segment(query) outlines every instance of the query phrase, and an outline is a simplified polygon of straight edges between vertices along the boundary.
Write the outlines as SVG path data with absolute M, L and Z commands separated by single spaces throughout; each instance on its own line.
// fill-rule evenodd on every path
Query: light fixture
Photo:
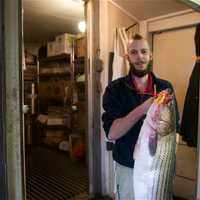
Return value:
M 190 7 L 198 11 L 200 11 L 200 0 L 181 0 L 182 2 L 186 4 Z
M 73 0 L 74 2 L 79 3 L 83 5 L 84 5 L 85 1 L 84 3 L 84 0 Z
M 78 25 L 78 29 L 81 31 L 79 32 L 83 32 L 81 33 L 85 32 L 86 28 L 86 24 L 85 21 L 80 21 Z
M 190 0 L 190 1 L 199 5 L 200 5 L 200 0 Z

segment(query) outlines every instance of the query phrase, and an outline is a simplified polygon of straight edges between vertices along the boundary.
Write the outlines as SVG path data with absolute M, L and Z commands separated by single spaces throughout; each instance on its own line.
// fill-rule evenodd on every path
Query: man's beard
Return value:
M 137 77 L 141 78 L 148 74 L 150 71 L 151 73 L 152 67 L 151 62 L 148 63 L 147 68 L 143 70 L 139 70 L 135 68 L 134 64 L 129 62 L 130 66 L 130 70 L 133 76 L 134 75 Z

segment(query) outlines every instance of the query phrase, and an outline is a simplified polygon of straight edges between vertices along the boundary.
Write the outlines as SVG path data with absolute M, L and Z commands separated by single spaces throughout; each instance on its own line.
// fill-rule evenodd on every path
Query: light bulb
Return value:
M 81 32 L 85 32 L 86 28 L 86 24 L 85 21 L 80 21 L 78 25 L 78 27 Z

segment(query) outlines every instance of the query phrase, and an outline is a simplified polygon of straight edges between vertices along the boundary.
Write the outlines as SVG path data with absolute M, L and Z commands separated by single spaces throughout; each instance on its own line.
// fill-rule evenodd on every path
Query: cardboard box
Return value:
M 65 54 L 63 53 L 70 54 L 71 54 L 73 49 L 73 44 L 74 36 L 71 34 L 66 33 L 61 35 L 60 35 L 56 37 L 56 55 Z
M 60 116 L 60 118 L 52 116 L 49 116 L 47 121 L 47 125 L 59 125 L 57 126 L 62 125 L 64 125 L 64 118 L 61 118 Z
M 49 101 L 53 100 L 58 101 L 63 103 L 65 95 L 68 101 L 70 101 L 72 97 L 73 87 L 73 86 L 70 81 L 62 80 L 57 80 L 59 81 L 45 82 L 40 82 L 40 84 L 38 86 L 38 90 L 39 98 L 43 101 L 47 101 L 46 104 Z M 66 95 L 65 93 L 66 87 L 68 88 L 67 93 Z
M 75 53 L 77 57 L 84 57 L 86 54 L 86 39 L 84 36 L 83 38 L 77 39 L 76 38 L 75 45 Z
M 54 41 L 50 41 L 52 42 L 48 42 L 47 45 L 47 57 L 54 56 L 56 55 L 56 51 L 57 47 L 56 48 L 57 43 Z
M 43 143 L 50 146 L 58 146 L 61 141 L 68 139 L 68 138 L 63 130 L 59 130 L 60 129 L 56 130 L 46 130 L 45 135 L 46 136 L 42 139 L 42 143 Z

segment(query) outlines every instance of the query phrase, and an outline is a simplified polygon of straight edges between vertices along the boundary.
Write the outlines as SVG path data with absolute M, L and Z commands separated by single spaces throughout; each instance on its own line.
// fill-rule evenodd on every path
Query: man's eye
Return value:
M 137 51 L 133 50 L 130 52 L 132 55 L 136 55 L 137 53 Z
M 148 54 L 148 50 L 144 50 L 146 49 L 140 51 L 142 52 L 140 53 L 144 54 Z

